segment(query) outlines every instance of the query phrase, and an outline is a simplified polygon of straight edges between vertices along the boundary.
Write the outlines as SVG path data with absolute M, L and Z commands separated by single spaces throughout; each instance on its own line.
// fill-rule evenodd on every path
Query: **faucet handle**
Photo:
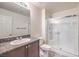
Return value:
M 19 40 L 19 37 L 16 37 L 17 40 Z

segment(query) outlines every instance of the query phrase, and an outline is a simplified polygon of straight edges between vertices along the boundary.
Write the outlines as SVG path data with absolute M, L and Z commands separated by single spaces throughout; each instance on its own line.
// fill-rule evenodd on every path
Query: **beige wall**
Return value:
M 42 36 L 41 35 L 41 34 L 42 28 L 41 30 L 42 26 L 42 17 L 41 13 L 42 15 L 41 9 L 40 9 L 35 6 L 31 4 L 30 3 L 30 7 L 31 19 L 31 36 L 36 37 Z
M 45 20 L 46 16 L 46 12 L 45 8 L 43 9 L 42 10 L 42 34 L 43 40 L 47 41 L 46 40 L 46 18 Z

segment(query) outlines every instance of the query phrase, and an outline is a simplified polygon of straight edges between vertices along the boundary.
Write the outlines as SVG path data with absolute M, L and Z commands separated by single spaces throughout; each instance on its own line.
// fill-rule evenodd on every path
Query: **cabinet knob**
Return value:
M 27 49 L 27 46 L 26 47 Z

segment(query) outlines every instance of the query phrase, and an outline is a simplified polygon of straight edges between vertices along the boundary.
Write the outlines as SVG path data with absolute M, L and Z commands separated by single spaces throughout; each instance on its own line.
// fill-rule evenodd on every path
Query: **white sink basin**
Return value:
M 10 42 L 11 45 L 19 45 L 20 44 L 29 42 L 31 39 L 27 38 L 24 38 L 20 40 L 15 40 Z

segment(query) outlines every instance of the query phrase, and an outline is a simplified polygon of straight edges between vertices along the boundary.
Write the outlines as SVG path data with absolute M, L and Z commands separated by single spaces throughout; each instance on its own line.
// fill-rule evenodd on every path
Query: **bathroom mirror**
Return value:
M 13 37 L 25 35 L 29 35 L 30 33 L 30 10 L 26 8 L 25 9 L 26 5 L 25 7 L 21 5 L 17 4 L 13 2 L 0 2 L 0 39 L 3 38 Z M 18 2 L 22 4 L 24 3 L 20 2 Z

